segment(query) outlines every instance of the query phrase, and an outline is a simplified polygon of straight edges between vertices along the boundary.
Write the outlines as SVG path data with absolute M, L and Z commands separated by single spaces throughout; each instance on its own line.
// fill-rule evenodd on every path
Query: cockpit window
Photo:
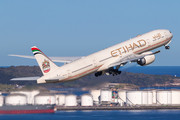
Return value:
M 170 33 L 172 32 L 170 31 L 169 31 Z

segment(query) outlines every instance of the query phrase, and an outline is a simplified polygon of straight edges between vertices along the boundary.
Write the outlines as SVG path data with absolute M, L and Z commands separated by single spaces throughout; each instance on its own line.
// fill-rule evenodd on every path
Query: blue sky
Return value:
M 180 42 L 180 1 L 178 0 L 102 0 L 0 0 L 0 52 L 0 66 L 11 66 L 28 65 L 32 66 L 37 64 L 36 60 L 32 60 L 23 58 L 19 58 L 7 56 L 9 54 L 33 55 L 30 49 L 32 46 L 36 46 L 44 52 L 48 56 L 85 56 L 111 46 L 129 39 L 141 34 L 157 29 L 166 29 L 171 30 L 174 36 L 170 45 L 170 50 L 167 50 L 163 47 L 156 49 L 161 51 L 161 53 L 157 54 L 155 62 L 150 65 L 155 66 L 180 66 L 180 46 L 179 48 Z

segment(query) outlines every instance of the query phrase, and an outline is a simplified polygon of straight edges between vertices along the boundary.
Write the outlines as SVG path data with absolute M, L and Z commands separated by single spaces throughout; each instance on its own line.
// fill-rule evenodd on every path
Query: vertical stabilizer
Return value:
M 31 48 L 32 51 L 36 59 L 43 74 L 45 75 L 57 69 L 59 67 L 49 58 L 39 49 L 35 46 Z

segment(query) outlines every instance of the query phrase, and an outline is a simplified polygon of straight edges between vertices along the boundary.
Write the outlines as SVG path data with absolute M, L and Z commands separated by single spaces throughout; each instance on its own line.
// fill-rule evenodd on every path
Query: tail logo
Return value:
M 48 73 L 50 70 L 50 65 L 49 61 L 45 60 L 44 61 L 42 64 L 43 71 L 44 73 Z

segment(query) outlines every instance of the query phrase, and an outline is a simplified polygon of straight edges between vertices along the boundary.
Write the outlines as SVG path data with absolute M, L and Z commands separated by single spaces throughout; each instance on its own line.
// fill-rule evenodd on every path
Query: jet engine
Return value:
M 142 65 L 140 66 L 145 66 L 151 64 L 153 61 L 154 63 L 155 57 L 155 55 L 153 54 L 151 55 L 145 56 L 145 57 L 137 60 L 137 64 Z

